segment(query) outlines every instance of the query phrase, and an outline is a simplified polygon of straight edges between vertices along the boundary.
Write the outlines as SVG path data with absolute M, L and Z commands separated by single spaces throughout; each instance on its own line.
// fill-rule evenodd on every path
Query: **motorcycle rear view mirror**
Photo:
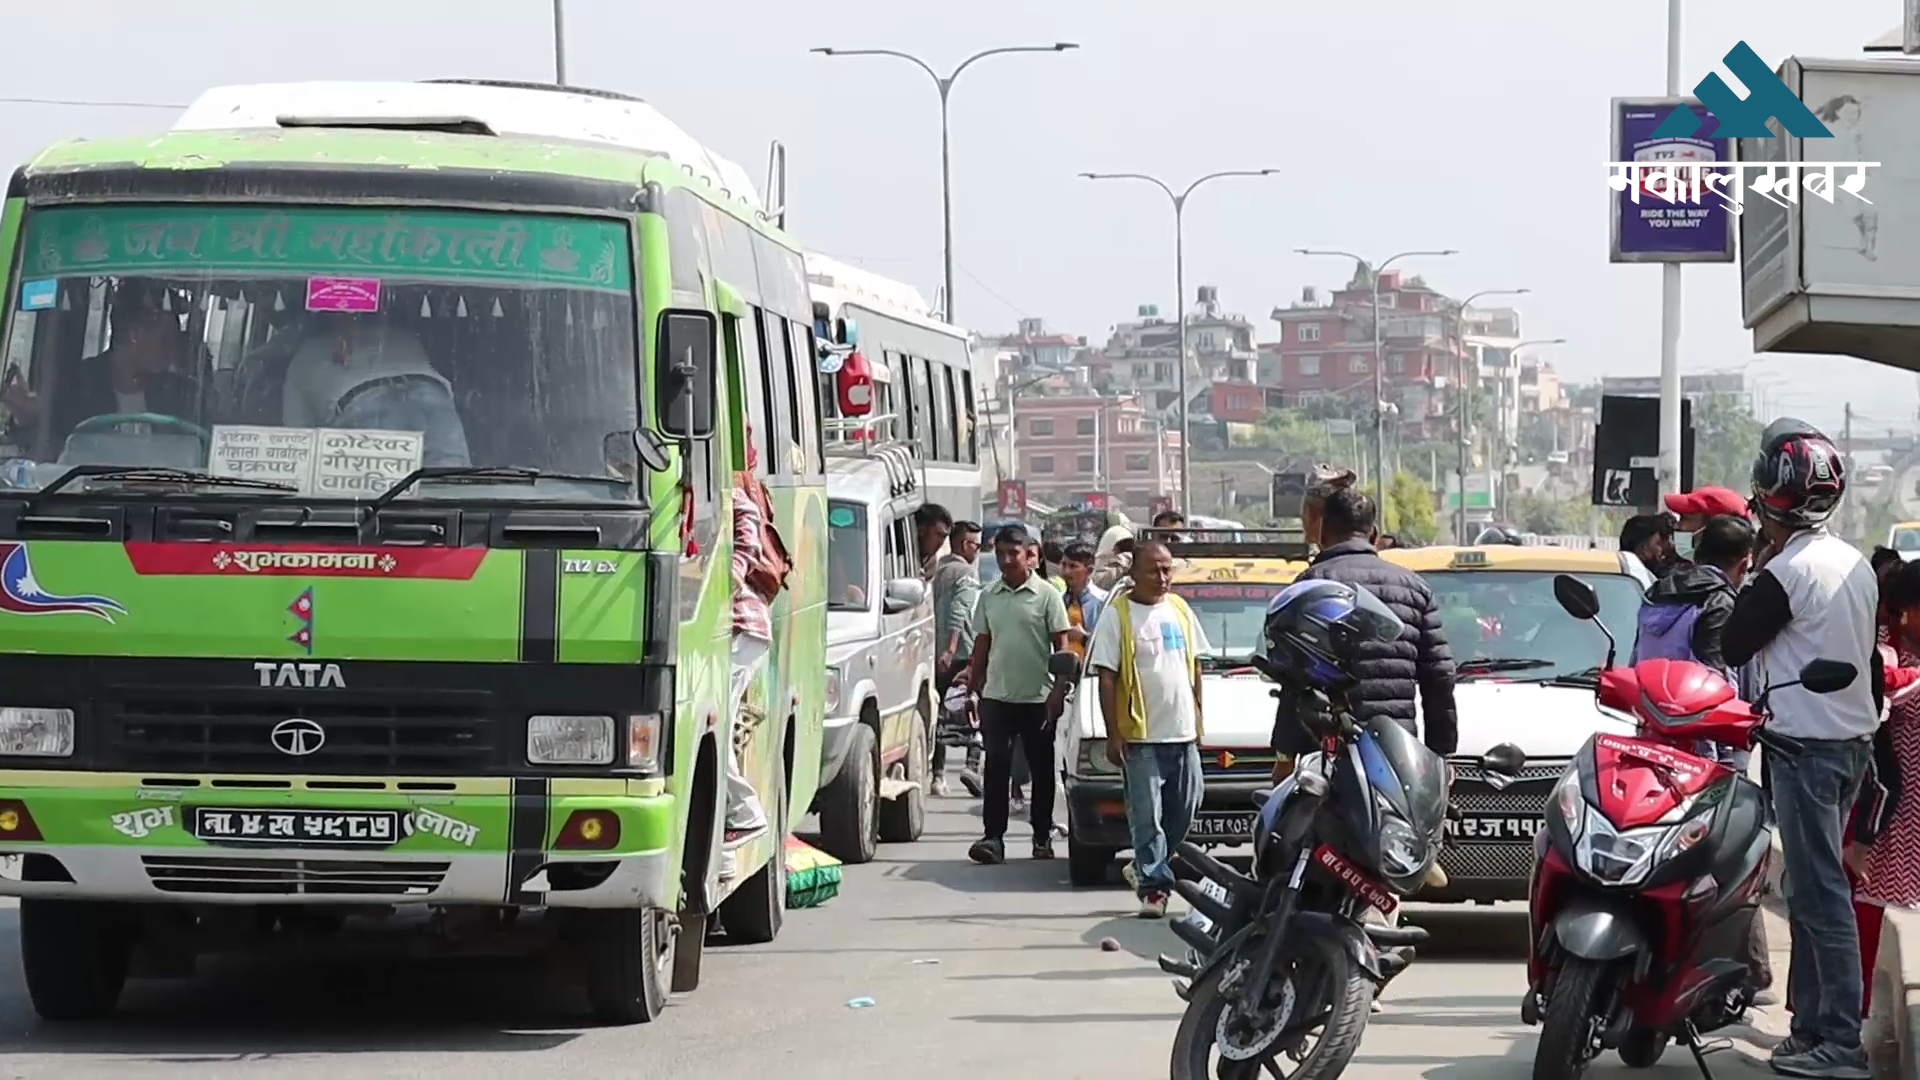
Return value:
M 1815 659 L 1802 668 L 1798 681 L 1801 687 L 1814 694 L 1828 694 L 1837 692 L 1851 686 L 1859 674 L 1854 664 L 1843 661 L 1824 659 Z
M 1572 575 L 1560 574 L 1553 581 L 1554 596 L 1562 608 L 1575 619 L 1589 621 L 1596 619 L 1600 610 L 1597 594 L 1590 584 Z

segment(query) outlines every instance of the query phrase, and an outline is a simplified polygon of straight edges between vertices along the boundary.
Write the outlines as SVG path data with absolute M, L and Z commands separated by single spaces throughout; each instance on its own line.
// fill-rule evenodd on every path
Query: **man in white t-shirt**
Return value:
M 1105 721 L 1108 759 L 1124 769 L 1128 819 L 1135 850 L 1133 876 L 1142 918 L 1163 918 L 1175 879 L 1169 860 L 1170 851 L 1185 839 L 1201 803 L 1203 782 L 1197 744 L 1202 728 L 1203 703 L 1197 658 L 1210 647 L 1185 602 L 1168 591 L 1176 562 L 1164 542 L 1147 539 L 1135 546 L 1130 592 L 1110 599 L 1094 630 L 1089 661 L 1098 678 L 1101 711 Z
M 324 427 L 423 432 L 423 466 L 451 466 L 471 464 L 467 441 L 448 380 L 434 368 L 420 340 L 405 330 L 348 313 L 316 313 L 289 365 L 283 386 L 283 423 L 292 428 Z

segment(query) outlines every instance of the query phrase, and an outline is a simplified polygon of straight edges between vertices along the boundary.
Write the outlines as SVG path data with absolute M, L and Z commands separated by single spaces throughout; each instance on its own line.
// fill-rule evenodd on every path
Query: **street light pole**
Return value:
M 1092 180 L 1137 180 L 1153 184 L 1169 197 L 1174 211 L 1175 245 L 1176 306 L 1178 354 L 1176 370 L 1177 415 L 1182 440 L 1180 464 L 1180 506 L 1183 516 L 1191 517 L 1191 439 L 1189 421 L 1189 392 L 1187 378 L 1188 322 L 1185 312 L 1184 258 L 1184 208 L 1189 197 L 1203 184 L 1224 177 L 1260 177 L 1277 175 L 1280 170 L 1268 168 L 1255 170 L 1220 170 L 1199 177 L 1178 192 L 1158 177 L 1140 173 L 1105 173 L 1083 172 L 1080 177 Z
M 1530 293 L 1530 288 L 1488 289 L 1471 294 L 1460 302 L 1455 314 L 1456 392 L 1456 411 L 1458 430 L 1458 503 L 1456 507 L 1454 534 L 1456 543 L 1466 544 L 1466 482 L 1470 461 L 1470 445 L 1471 397 L 1465 375 L 1464 314 L 1476 299 L 1489 296 L 1516 296 Z
M 563 0 L 553 0 L 553 43 L 556 84 L 563 87 L 567 85 Z
M 1506 420 L 1506 378 L 1503 373 L 1501 384 L 1501 404 L 1496 426 L 1499 439 L 1496 458 L 1493 450 L 1489 452 L 1490 463 L 1497 462 L 1495 466 L 1502 481 L 1499 487 L 1504 488 L 1506 458 L 1509 448 Z M 1520 369 L 1520 355 L 1522 350 L 1531 346 L 1565 344 L 1565 338 L 1531 339 L 1519 342 L 1512 348 L 1509 357 L 1515 380 L 1515 397 L 1514 406 L 1517 414 L 1519 404 L 1517 383 Z M 1517 422 L 1513 437 L 1517 441 Z
M 1458 253 L 1456 249 L 1417 249 L 1396 253 L 1372 269 L 1373 380 L 1374 400 L 1372 413 L 1374 433 L 1376 504 L 1384 517 L 1387 486 L 1385 472 L 1385 408 L 1379 287 L 1380 278 L 1391 264 L 1402 258 L 1421 255 L 1448 256 Z M 1334 250 L 1295 249 L 1298 254 L 1345 257 L 1363 263 L 1368 261 L 1350 252 Z
M 886 56 L 905 60 L 915 65 L 933 80 L 939 94 L 941 135 L 943 240 L 944 262 L 944 302 L 943 321 L 954 323 L 954 259 L 950 160 L 949 97 L 955 82 L 963 71 L 976 62 L 990 56 L 1015 53 L 1056 53 L 1079 49 L 1076 43 L 1058 42 L 1047 46 L 1008 46 L 983 50 L 964 59 L 947 76 L 941 76 L 922 58 L 906 52 L 888 49 L 841 49 L 833 47 L 816 47 L 809 52 L 831 57 L 866 56 Z

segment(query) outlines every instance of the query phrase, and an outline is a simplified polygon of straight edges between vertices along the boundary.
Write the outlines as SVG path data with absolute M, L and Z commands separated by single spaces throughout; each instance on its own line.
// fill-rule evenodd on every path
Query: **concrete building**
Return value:
M 1138 395 L 1150 409 L 1171 415 L 1178 400 L 1178 323 L 1160 316 L 1157 305 L 1140 305 L 1136 320 L 1116 325 L 1104 349 L 1093 361 L 1102 371 L 1106 385 L 1116 392 Z M 1254 383 L 1256 353 L 1253 323 L 1243 315 L 1228 312 L 1220 305 L 1217 287 L 1204 285 L 1197 288 L 1195 306 L 1187 311 L 1189 356 L 1187 376 L 1191 411 L 1197 412 L 1207 407 L 1210 384 L 1218 382 Z
M 1281 388 L 1291 404 L 1328 396 L 1351 399 L 1356 415 L 1371 411 L 1375 357 L 1372 270 L 1360 262 L 1349 282 L 1323 302 L 1310 286 L 1294 304 L 1273 309 L 1270 317 L 1280 325 L 1280 341 L 1262 349 L 1257 369 L 1260 385 Z M 1379 312 L 1381 379 L 1385 400 L 1397 407 L 1401 423 L 1425 433 L 1439 426 L 1448 403 L 1439 391 L 1456 365 L 1450 301 L 1419 279 L 1390 270 L 1380 277 Z
M 1181 440 L 1177 430 L 1161 422 L 1137 396 L 1022 396 L 1015 402 L 1012 458 L 1016 477 L 1026 481 L 1029 500 L 1056 504 L 1076 501 L 1091 492 L 1103 492 L 1132 511 L 1144 511 L 1158 494 L 1179 500 Z

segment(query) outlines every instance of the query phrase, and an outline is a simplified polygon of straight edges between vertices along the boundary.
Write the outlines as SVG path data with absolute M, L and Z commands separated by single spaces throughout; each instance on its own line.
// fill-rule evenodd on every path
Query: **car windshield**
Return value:
M 866 507 L 858 503 L 830 499 L 828 512 L 829 542 L 829 608 L 833 610 L 864 611 L 870 608 L 867 592 L 869 581 L 868 516 Z
M 1553 597 L 1554 573 L 1537 571 L 1439 570 L 1425 573 L 1439 607 L 1443 630 L 1462 677 L 1494 677 L 1535 681 L 1575 675 L 1598 667 L 1605 662 L 1608 641 L 1598 626 L 1570 617 Z M 1586 573 L 1572 575 L 1592 585 L 1599 599 L 1602 619 L 1629 643 L 1642 601 L 1641 585 L 1627 574 Z
M 1920 529 L 1899 529 L 1894 532 L 1892 547 L 1896 550 L 1903 552 L 1911 552 L 1920 551 Z
M 1186 600 L 1211 648 L 1208 656 L 1240 658 L 1252 655 L 1262 648 L 1265 614 L 1269 601 L 1283 589 L 1284 585 L 1276 583 L 1243 584 L 1239 583 L 1174 584 L 1173 591 Z
M 597 218 L 382 208 L 142 205 L 37 210 L 26 217 L 20 284 L 10 292 L 0 435 L 0 484 L 12 489 L 39 489 L 77 464 L 164 468 L 283 483 L 294 490 L 273 497 L 370 499 L 421 466 L 508 467 L 558 475 L 491 484 L 419 483 L 402 497 L 604 500 L 633 498 L 637 402 L 633 260 L 625 223 Z M 120 482 L 108 475 L 72 485 L 98 490 Z

